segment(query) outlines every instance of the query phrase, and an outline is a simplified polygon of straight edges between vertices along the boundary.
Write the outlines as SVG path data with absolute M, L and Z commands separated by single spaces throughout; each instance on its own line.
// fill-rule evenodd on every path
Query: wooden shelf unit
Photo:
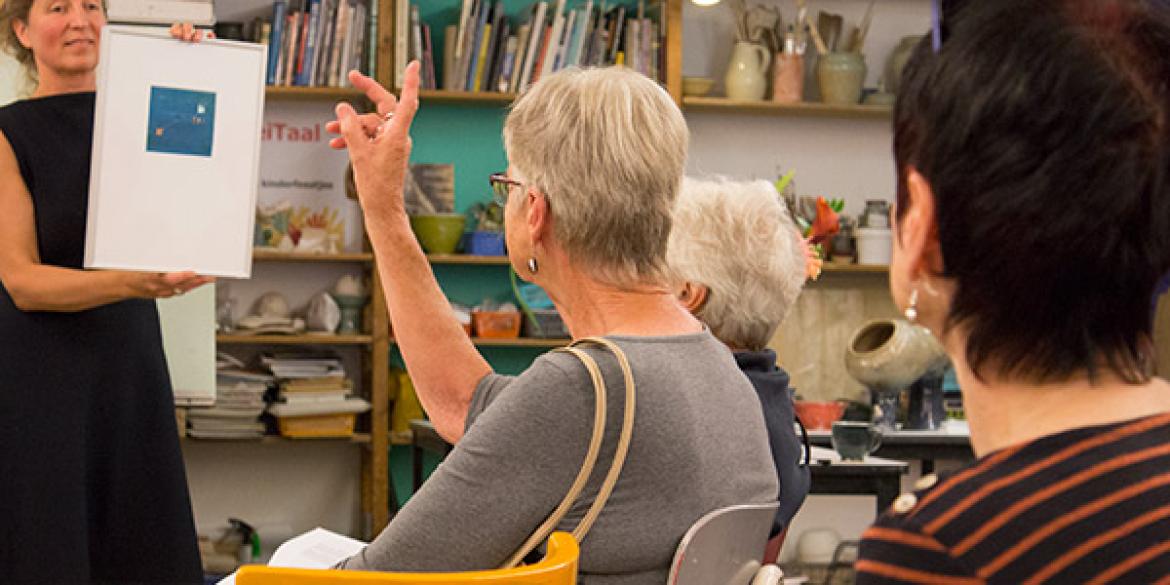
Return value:
M 496 338 L 472 337 L 471 340 L 474 345 L 481 347 L 507 347 L 530 348 L 553 348 L 567 346 L 572 340 L 565 338 L 531 338 L 527 337 L 509 338 Z M 389 344 L 396 344 L 395 340 L 391 338 Z
M 277 100 L 298 101 L 366 101 L 364 93 L 352 88 L 321 87 L 285 86 L 266 86 L 265 93 L 267 99 Z
M 216 338 L 217 344 L 234 345 L 306 345 L 359 346 L 370 345 L 375 339 L 370 335 L 331 335 L 299 334 L 292 335 L 276 334 L 257 335 L 243 334 L 218 334 Z
M 507 256 L 483 256 L 459 254 L 428 254 L 427 258 L 433 264 L 475 265 L 510 265 L 509 260 Z
M 516 98 L 518 94 L 495 92 L 475 92 L 448 90 L 438 90 L 420 90 L 419 97 L 421 103 L 438 103 L 471 105 L 475 104 L 490 105 L 508 105 Z
M 340 263 L 348 262 L 365 263 L 373 263 L 374 255 L 368 252 L 328 254 L 321 254 L 290 252 L 285 252 L 263 249 L 255 249 L 253 253 L 253 262 L 294 262 L 327 263 L 333 262 Z
M 835 264 L 831 262 L 826 262 L 822 267 L 822 273 L 840 273 L 863 274 L 888 274 L 889 270 L 889 266 L 883 265 L 844 264 Z
M 277 444 L 328 442 L 345 442 L 362 445 L 367 445 L 371 443 L 371 433 L 355 433 L 349 437 L 322 437 L 300 438 L 290 438 L 277 435 L 265 435 L 259 438 L 239 439 L 223 439 L 199 438 L 188 436 L 183 437 L 182 441 L 213 444 L 222 443 L 236 443 Z
M 720 97 L 701 97 L 687 96 L 682 98 L 682 109 L 687 112 L 710 112 L 799 117 L 811 117 L 857 119 L 888 119 L 892 117 L 892 108 L 888 106 L 866 105 L 836 105 L 813 102 L 803 102 L 792 104 L 780 104 L 769 101 L 754 101 L 736 100 Z

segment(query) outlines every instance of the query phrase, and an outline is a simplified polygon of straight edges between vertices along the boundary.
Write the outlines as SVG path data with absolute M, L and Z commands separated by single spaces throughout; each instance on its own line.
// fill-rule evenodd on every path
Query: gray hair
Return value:
M 718 339 L 734 347 L 753 350 L 764 348 L 793 305 L 805 282 L 805 251 L 799 233 L 774 187 L 766 181 L 737 182 L 722 178 L 700 180 L 685 178 L 674 211 L 674 228 L 669 239 L 668 262 L 675 285 L 689 282 L 706 286 L 709 291 L 707 301 L 696 313 Z
M 509 160 L 525 181 L 544 193 L 552 210 L 554 235 L 561 246 L 594 277 L 611 285 L 666 284 L 666 241 L 671 229 L 671 209 L 681 184 L 690 136 L 683 116 L 666 91 L 648 78 L 622 67 L 585 69 L 570 68 L 540 79 L 515 102 L 504 124 L 503 137 Z

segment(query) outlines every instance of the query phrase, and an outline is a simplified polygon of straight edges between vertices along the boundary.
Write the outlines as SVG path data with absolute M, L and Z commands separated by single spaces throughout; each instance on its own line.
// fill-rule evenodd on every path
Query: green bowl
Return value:
M 428 253 L 435 254 L 449 254 L 454 253 L 462 236 L 465 220 L 465 215 L 454 213 L 443 213 L 441 214 L 420 215 L 410 216 L 410 224 L 424 250 Z

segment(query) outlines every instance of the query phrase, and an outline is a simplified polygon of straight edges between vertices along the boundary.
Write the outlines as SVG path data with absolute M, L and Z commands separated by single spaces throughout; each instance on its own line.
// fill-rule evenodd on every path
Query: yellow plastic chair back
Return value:
M 579 554 L 578 544 L 570 533 L 556 532 L 549 537 L 546 555 L 539 563 L 510 569 L 452 573 L 399 573 L 356 571 L 299 569 L 250 565 L 242 567 L 237 574 L 236 581 L 238 585 L 480 585 L 576 585 Z

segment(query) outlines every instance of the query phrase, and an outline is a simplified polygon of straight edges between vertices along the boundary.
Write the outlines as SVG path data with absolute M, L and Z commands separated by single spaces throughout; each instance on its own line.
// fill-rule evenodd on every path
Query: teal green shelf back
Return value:
M 411 135 L 413 139 L 411 163 L 452 163 L 455 170 L 455 210 L 462 212 L 476 202 L 486 202 L 492 197 L 487 177 L 492 173 L 505 170 L 507 165 L 501 133 L 505 111 L 503 105 L 468 105 L 428 104 L 424 97 L 412 126 Z

